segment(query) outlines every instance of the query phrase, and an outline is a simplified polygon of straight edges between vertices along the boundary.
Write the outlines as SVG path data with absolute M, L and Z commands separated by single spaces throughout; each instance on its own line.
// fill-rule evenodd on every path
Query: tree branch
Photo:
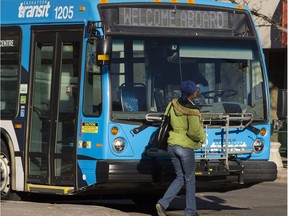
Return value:
M 287 33 L 287 28 L 282 27 L 282 24 L 265 15 L 261 13 L 257 9 L 252 7 L 253 8 L 250 8 L 252 15 L 253 15 L 260 18 L 266 22 L 267 22 L 277 29 L 283 32 Z M 243 4 L 248 5 L 249 1 L 245 0 L 242 0 L 242 3 L 238 2 L 240 1 L 234 0 L 230 0 L 231 3 L 238 4 Z M 287 0 L 283 0 L 281 1 L 287 2 Z
M 264 20 L 265 21 L 269 22 L 271 25 L 279 30 L 281 30 L 283 32 L 287 33 L 287 28 L 283 28 L 282 25 L 281 25 L 273 20 L 273 19 L 261 13 L 260 13 L 252 8 L 251 13 L 256 16 Z

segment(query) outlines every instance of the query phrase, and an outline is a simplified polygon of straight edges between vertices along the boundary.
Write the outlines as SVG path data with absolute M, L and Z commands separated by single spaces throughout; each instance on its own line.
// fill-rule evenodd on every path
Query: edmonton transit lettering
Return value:
M 119 25 L 136 26 L 152 27 L 185 28 L 198 28 L 217 29 L 221 29 L 228 28 L 228 13 L 220 11 L 212 11 L 190 10 L 179 10 L 163 9 L 141 8 L 119 8 Z

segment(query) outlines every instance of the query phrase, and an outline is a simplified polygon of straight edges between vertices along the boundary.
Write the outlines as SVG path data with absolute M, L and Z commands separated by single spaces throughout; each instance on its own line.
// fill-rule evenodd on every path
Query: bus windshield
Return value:
M 123 38 L 113 39 L 112 48 L 112 58 L 109 72 L 110 76 L 112 97 L 111 104 L 113 120 L 133 120 L 137 121 L 145 119 L 145 114 L 153 112 L 164 112 L 166 104 L 173 99 L 181 96 L 179 89 L 181 82 L 185 80 L 193 80 L 199 87 L 199 93 L 196 102 L 199 106 L 201 113 L 247 113 L 252 114 L 255 120 L 266 120 L 267 116 L 266 110 L 266 97 L 264 89 L 264 85 L 263 70 L 257 45 L 254 40 L 244 40 L 240 42 L 233 40 L 203 40 L 205 39 L 190 40 L 170 38 L 163 39 L 157 38 L 133 39 L 135 38 Z

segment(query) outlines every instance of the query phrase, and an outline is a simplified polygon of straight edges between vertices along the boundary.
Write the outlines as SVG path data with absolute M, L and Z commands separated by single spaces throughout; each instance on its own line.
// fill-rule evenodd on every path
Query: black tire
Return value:
M 1 145 L 0 164 L 0 169 L 1 177 L 0 175 L 1 183 L 0 181 L 1 195 L 1 200 L 21 200 L 20 196 L 19 196 L 14 192 L 12 191 L 11 186 L 11 159 L 6 145 L 4 141 L 1 138 Z
M 244 175 L 244 182 L 247 183 L 257 183 L 269 181 L 275 181 L 277 178 L 277 166 L 274 162 L 268 161 L 246 161 L 243 163 L 245 168 Z

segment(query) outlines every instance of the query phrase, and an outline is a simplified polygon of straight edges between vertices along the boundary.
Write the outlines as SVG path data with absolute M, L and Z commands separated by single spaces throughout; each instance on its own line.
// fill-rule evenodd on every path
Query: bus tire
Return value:
M 1 182 L 0 189 L 1 187 L 1 200 L 20 200 L 21 198 L 16 193 L 12 191 L 11 186 L 11 159 L 6 145 L 4 141 L 1 138 L 1 147 L 0 162 Z

